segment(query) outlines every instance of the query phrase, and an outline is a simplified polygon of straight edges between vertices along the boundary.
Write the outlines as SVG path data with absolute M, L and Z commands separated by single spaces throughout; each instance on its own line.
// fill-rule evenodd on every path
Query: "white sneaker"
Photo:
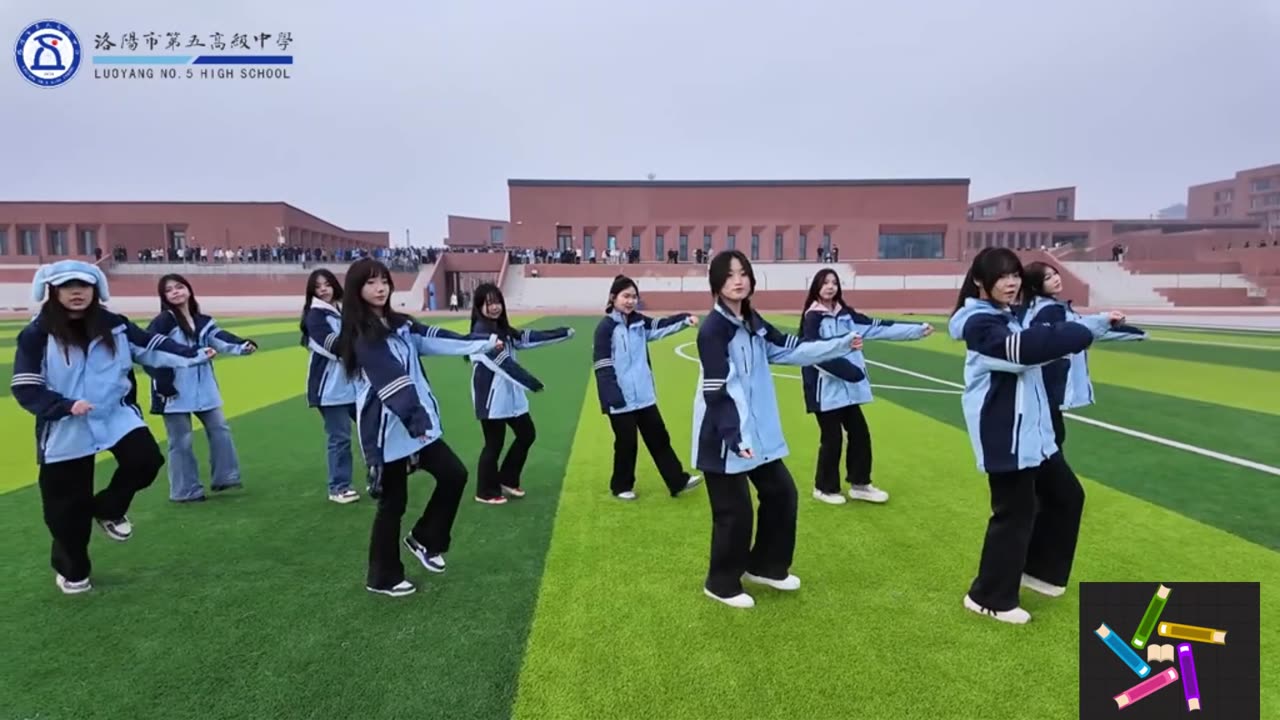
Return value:
M 127 517 L 123 517 L 118 520 L 107 520 L 97 519 L 98 523 L 108 537 L 115 541 L 122 542 L 129 540 L 132 534 L 132 527 L 130 522 Z
M 704 594 L 708 597 L 718 601 L 731 607 L 743 609 L 751 608 L 755 605 L 754 600 L 751 596 L 745 593 L 740 593 L 731 597 L 721 597 L 704 588 Z
M 329 494 L 328 499 L 333 502 L 340 504 L 348 504 L 356 502 L 360 499 L 360 495 L 353 489 L 349 488 L 336 494 Z
M 401 597 L 416 593 L 416 587 L 410 582 L 405 580 L 390 588 L 377 588 L 370 586 L 365 587 L 369 592 L 386 595 L 392 597 Z
M 1033 591 L 1049 597 L 1060 597 L 1065 593 L 1066 589 L 1065 587 L 1053 585 L 1033 577 L 1024 573 L 1021 578 L 1021 585 Z
M 752 583 L 769 586 L 775 589 L 785 591 L 794 591 L 800 588 L 800 580 L 797 576 L 790 574 L 784 579 L 779 580 L 761 576 L 757 576 L 750 573 L 745 573 L 742 579 Z
M 436 573 L 443 573 L 446 569 L 446 564 L 442 554 L 430 554 L 426 547 L 417 541 L 412 535 L 408 535 L 403 539 L 403 543 L 408 550 L 418 559 L 426 570 Z
M 695 475 L 689 477 L 684 487 L 675 494 L 678 496 L 698 486 L 702 481 L 701 476 Z
M 500 486 L 501 492 L 505 495 L 516 498 L 521 498 L 525 497 L 526 493 L 523 489 L 514 487 Z
M 816 489 L 813 492 L 813 498 L 825 503 L 835 505 L 841 505 L 846 503 L 846 500 L 844 496 L 838 493 L 826 493 Z
M 78 594 L 90 591 L 92 588 L 89 578 L 85 578 L 84 580 L 75 582 L 69 581 L 63 576 L 56 574 L 55 582 L 58 588 L 65 594 L 71 595 Z
M 872 483 L 864 486 L 852 486 L 848 492 L 848 496 L 854 500 L 860 500 L 875 503 L 883 503 L 888 501 L 889 497 L 888 493 L 876 487 Z
M 616 494 L 615 497 L 621 500 L 630 501 L 635 500 L 637 497 L 636 493 L 632 491 L 626 491 L 621 493 Z
M 964 607 L 969 610 L 975 613 L 993 618 L 1002 622 L 1013 624 L 1026 624 L 1031 618 L 1030 614 L 1020 607 L 1016 607 L 1010 610 L 1002 611 L 997 611 L 982 607 L 972 600 L 968 594 L 964 598 Z

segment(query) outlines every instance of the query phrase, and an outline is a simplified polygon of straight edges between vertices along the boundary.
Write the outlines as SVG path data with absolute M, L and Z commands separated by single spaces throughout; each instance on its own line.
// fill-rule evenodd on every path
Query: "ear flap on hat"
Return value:
M 32 282 L 32 301 L 37 304 L 43 303 L 45 299 L 46 288 L 52 269 L 52 265 L 43 265 L 36 272 Z

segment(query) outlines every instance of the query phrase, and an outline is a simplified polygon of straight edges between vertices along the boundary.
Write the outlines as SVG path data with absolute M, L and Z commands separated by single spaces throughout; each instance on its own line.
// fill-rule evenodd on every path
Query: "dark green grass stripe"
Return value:
M 1154 340 L 1143 342 L 1116 342 L 1098 343 L 1091 352 L 1124 352 L 1142 356 L 1155 357 L 1216 365 L 1274 371 L 1280 371 L 1280 347 L 1273 349 L 1260 349 L 1186 343 Z
M 1280 549 L 1280 484 L 1275 476 L 1173 448 L 1169 448 L 1076 421 L 1067 420 L 1066 455 L 1076 471 L 1102 483 L 1273 549 Z M 1280 436 L 1280 418 L 1111 386 L 1098 386 L 1099 405 L 1077 414 L 1167 438 L 1273 465 L 1277 464 L 1275 438 Z M 955 382 L 961 369 L 957 358 L 911 346 L 886 344 L 877 345 L 874 360 Z M 886 390 L 879 395 L 894 402 L 963 429 L 964 425 L 959 396 Z M 928 382 L 872 367 L 873 382 L 928 386 Z
M 495 718 L 509 716 L 563 477 L 589 373 L 589 321 L 578 320 L 575 340 L 521 354 L 520 362 L 546 382 L 547 390 L 531 398 L 538 435 L 523 477 L 528 497 L 499 508 L 474 503 L 474 469 L 483 436 L 469 404 L 469 365 L 458 358 L 429 358 L 425 364 L 443 409 L 445 438 L 472 472 L 443 576 L 430 575 L 405 553 L 407 573 L 421 586 L 417 595 L 397 600 L 369 595 L 363 588 L 373 504 L 366 497 L 353 506 L 336 506 L 325 499 L 324 442 L 319 417 L 298 398 L 232 420 L 247 490 L 192 506 L 169 505 L 164 472 L 134 505 L 135 538 L 124 546 L 93 538 L 95 592 L 88 596 L 64 597 L 54 589 L 37 489 L 29 487 L 0 497 L 0 576 L 5 577 L 0 623 L 6 630 L 0 670 L 7 691 L 0 693 L 0 717 L 38 717 L 51 720 L 119 717 L 123 707 L 131 717 L 196 718 L 313 718 L 376 717 Z M 433 482 L 428 474 L 413 475 L 405 533 L 424 506 Z M 196 439 L 204 473 L 204 440 Z M 108 470 L 99 469 L 100 487 Z

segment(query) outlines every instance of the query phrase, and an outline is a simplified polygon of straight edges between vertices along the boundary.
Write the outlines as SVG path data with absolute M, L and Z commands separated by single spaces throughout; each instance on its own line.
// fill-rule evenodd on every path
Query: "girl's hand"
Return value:
M 1126 317 L 1123 312 L 1117 311 L 1110 311 L 1108 314 L 1108 318 L 1112 324 L 1121 324 L 1125 322 Z
M 84 416 L 93 410 L 94 406 L 86 400 L 76 400 L 70 411 L 73 416 Z
M 687 322 L 691 326 L 697 326 L 698 320 L 696 316 L 690 315 Z
M 243 347 L 242 354 L 249 355 L 254 353 L 258 348 L 256 344 L 252 341 L 247 341 Z
M 215 357 L 218 353 L 214 348 L 210 347 L 206 347 L 202 349 L 206 359 L 211 359 Z
M 850 348 L 856 351 L 862 349 L 863 343 L 862 339 L 860 335 L 854 335 L 850 343 Z
M 505 348 L 505 344 L 502 339 L 498 339 L 495 345 L 495 349 L 501 352 Z
M 748 448 L 745 448 L 740 450 L 737 454 L 741 457 L 745 459 L 752 459 L 754 456 L 752 450 Z
M 934 330 L 933 326 L 927 323 L 922 325 L 924 328 L 922 336 L 927 337 L 933 334 Z

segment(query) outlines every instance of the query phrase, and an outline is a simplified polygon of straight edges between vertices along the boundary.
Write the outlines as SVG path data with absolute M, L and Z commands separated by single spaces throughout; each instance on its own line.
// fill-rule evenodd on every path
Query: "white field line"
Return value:
M 1159 342 L 1222 347 L 1274 351 L 1280 351 L 1280 346 L 1268 346 L 1239 343 L 1219 342 L 1203 341 L 1175 338 L 1169 338 L 1149 337 L 1148 340 Z
M 1273 475 L 1280 476 L 1280 468 L 1257 462 L 1125 427 L 1074 414 L 1069 412 L 1063 414 L 1065 418 L 1157 444 Z M 961 384 L 875 361 L 865 360 L 867 365 L 878 367 L 961 390 L 965 387 Z M 676 354 L 687 360 L 697 362 L 697 358 L 685 353 L 685 349 L 696 343 L 686 343 L 675 348 Z M 799 376 L 777 373 L 772 375 L 799 380 Z M 899 388 L 919 391 L 921 388 Z M 873 387 L 891 387 L 885 386 L 873 385 Z M 952 394 L 960 394 L 957 390 Z

